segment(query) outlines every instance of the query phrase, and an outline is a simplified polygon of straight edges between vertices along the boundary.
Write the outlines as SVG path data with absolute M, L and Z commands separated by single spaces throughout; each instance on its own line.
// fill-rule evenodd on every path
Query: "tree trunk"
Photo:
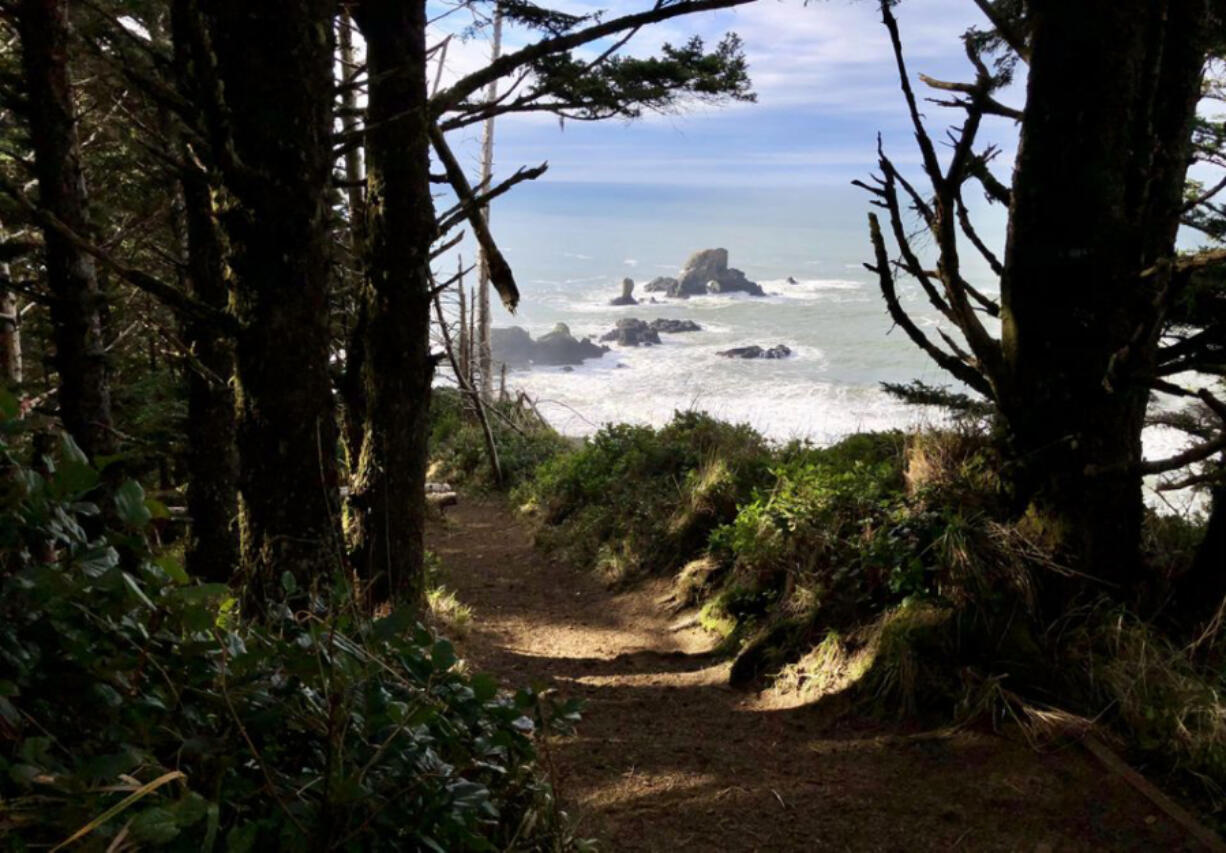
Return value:
M 236 443 L 235 402 L 232 386 L 234 367 L 234 342 L 200 321 L 183 320 L 183 335 L 192 355 L 187 366 L 188 391 L 187 442 L 187 510 L 191 526 L 184 553 L 187 572 L 207 582 L 227 583 L 233 578 L 239 566 L 239 547 L 236 521 L 238 498 L 238 457 Z M 183 211 L 181 225 L 176 230 L 184 247 L 183 285 L 197 300 L 223 311 L 227 308 L 229 292 L 225 277 L 224 249 L 215 213 L 210 176 L 194 167 L 190 149 L 182 143 L 177 126 L 167 118 L 167 136 L 179 150 L 185 166 L 179 176 Z M 176 1 L 171 12 L 172 39 L 179 91 L 186 100 L 197 103 L 202 96 L 196 84 L 197 69 L 193 54 L 191 4 Z
M 478 339 L 477 343 L 481 393 L 487 402 L 493 397 L 493 369 L 491 335 L 490 276 L 485 252 L 481 249 L 479 257 L 479 279 L 477 305 Z M 491 114 L 484 123 L 482 145 L 481 191 L 486 193 L 492 185 L 494 138 L 494 118 Z M 501 53 L 502 14 L 500 6 L 494 10 L 491 62 L 496 61 Z M 496 103 L 498 80 L 493 78 L 487 86 L 486 101 L 491 104 Z M 488 222 L 491 210 L 487 203 L 482 212 L 483 218 Z
M 345 305 L 353 305 L 352 324 L 347 333 L 345 351 L 345 367 L 340 390 L 344 405 L 343 417 L 345 449 L 350 475 L 356 470 L 362 443 L 362 430 L 366 414 L 363 368 L 366 328 L 365 307 L 362 295 L 362 262 L 366 246 L 365 229 L 365 201 L 361 183 L 363 179 L 362 147 L 353 144 L 346 152 L 344 159 L 349 227 L 349 242 L 351 275 L 345 278 L 347 292 L 356 293 L 357 298 Z M 339 39 L 342 129 L 346 135 L 358 132 L 358 105 L 356 91 L 352 85 L 358 74 L 353 38 L 354 24 L 347 9 L 341 9 L 338 31 Z
M 23 370 L 20 321 L 20 310 L 16 294 L 10 289 L 11 273 L 7 262 L 0 261 L 0 382 L 7 388 L 12 388 L 21 384 L 23 380 Z
M 1136 582 L 1141 518 L 1140 439 L 1158 327 L 1153 306 L 1162 280 L 1140 273 L 1172 254 L 1205 50 L 1205 1 L 1098 0 L 1082 3 L 1045 0 L 1032 4 L 1034 26 L 1027 101 L 1015 174 L 1002 291 L 1005 384 L 1002 402 L 1018 464 L 1013 478 L 1033 530 L 1061 549 L 1076 568 L 1127 587 Z
M 364 371 L 367 407 L 363 446 L 353 490 L 353 504 L 361 522 L 356 561 L 361 574 L 373 584 L 373 595 L 388 594 L 415 604 L 424 600 L 423 538 L 425 514 L 424 488 L 427 459 L 428 410 L 434 363 L 429 354 L 430 294 L 429 260 L 436 227 L 429 182 L 429 119 L 427 108 L 425 0 L 367 0 L 354 11 L 366 41 L 369 79 L 367 159 L 367 329 Z
M 337 430 L 329 375 L 328 244 L 328 185 L 332 160 L 332 3 L 327 0 L 305 0 L 290 7 L 244 0 L 208 3 L 212 44 L 223 84 L 228 128 L 215 128 L 216 144 L 232 145 L 234 158 L 224 158 L 222 173 L 232 201 L 220 217 L 229 241 L 232 309 L 240 326 L 236 349 L 237 443 L 240 455 L 239 516 L 242 571 L 249 601 L 257 606 L 279 593 L 280 578 L 289 571 L 302 589 L 338 568 L 337 471 Z
M 188 373 L 187 467 L 188 471 L 187 508 L 192 528 L 186 546 L 186 568 L 190 574 L 210 582 L 229 582 L 240 565 L 236 519 L 238 504 L 238 456 L 236 442 L 235 399 L 231 384 L 234 372 L 234 342 L 198 322 L 186 322 L 185 335 L 195 361 Z M 224 276 L 223 253 L 212 209 L 211 190 L 204 175 L 193 173 L 182 177 L 188 247 L 187 268 L 190 291 L 200 301 L 224 310 L 229 299 Z
M 1198 627 L 1214 617 L 1226 598 L 1226 485 L 1216 485 L 1211 489 L 1210 512 L 1204 537 L 1200 543 L 1188 572 L 1177 581 L 1176 596 L 1180 624 L 1187 627 Z
M 22 65 L 40 205 L 80 235 L 89 235 L 88 198 L 81 165 L 75 108 L 68 66 L 69 25 L 67 0 L 24 0 L 17 6 L 22 52 Z M 54 365 L 59 374 L 59 406 L 63 425 L 90 458 L 115 450 L 108 371 L 104 351 L 100 313 L 102 298 L 94 260 L 49 227 L 44 232 L 48 287 L 52 296 L 51 311 L 55 349 Z

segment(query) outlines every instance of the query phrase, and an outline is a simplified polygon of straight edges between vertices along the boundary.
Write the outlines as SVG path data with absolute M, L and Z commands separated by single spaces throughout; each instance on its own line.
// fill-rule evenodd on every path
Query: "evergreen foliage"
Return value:
M 118 839 L 169 849 L 554 850 L 569 844 L 552 792 L 538 772 L 535 743 L 547 726 L 565 726 L 575 719 L 575 705 L 553 706 L 533 691 L 502 692 L 490 676 L 466 672 L 450 643 L 423 628 L 410 608 L 373 619 L 353 600 L 342 572 L 297 610 L 277 603 L 259 623 L 239 616 L 231 589 L 189 579 L 171 550 L 156 546 L 156 524 L 167 512 L 130 478 L 102 489 L 109 472 L 93 467 L 66 434 L 31 466 L 22 465 L 17 449 L 27 444 L 7 395 L 0 447 L 0 585 L 0 834 L 20 850 L 80 838 L 85 849 L 103 849 Z M 282 576 L 284 594 L 300 601 L 291 572 Z

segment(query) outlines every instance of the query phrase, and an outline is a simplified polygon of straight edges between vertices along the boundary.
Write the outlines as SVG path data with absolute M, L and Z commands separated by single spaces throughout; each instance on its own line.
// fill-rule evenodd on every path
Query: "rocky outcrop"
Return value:
M 752 345 L 744 347 L 740 347 L 718 352 L 717 355 L 729 358 L 752 359 L 782 359 L 791 355 L 792 351 L 785 345 L 780 344 L 766 349 L 757 345 Z
M 608 348 L 593 343 L 587 338 L 580 340 L 575 338 L 565 324 L 559 322 L 553 330 L 537 339 L 533 363 L 539 365 L 577 365 L 590 358 L 598 358 L 608 351 Z
M 527 366 L 532 362 L 535 351 L 535 343 L 528 332 L 521 327 L 515 326 L 506 328 L 492 328 L 490 337 L 492 356 L 495 361 L 514 367 Z
M 689 259 L 680 274 L 675 287 L 669 289 L 668 295 L 676 297 L 685 297 L 710 293 L 720 293 L 743 292 L 757 296 L 766 295 L 757 283 L 748 280 L 743 271 L 728 267 L 728 251 L 722 248 L 702 250 L 693 254 Z
M 585 359 L 598 358 L 608 351 L 608 347 L 600 346 L 587 339 L 576 339 L 565 324 L 558 323 L 552 331 L 535 340 L 522 327 L 496 328 L 491 330 L 491 347 L 494 361 L 516 367 L 532 365 L 546 366 L 567 365 L 580 365 Z
M 653 279 L 644 286 L 644 291 L 652 293 L 660 292 L 663 293 L 669 293 L 678 287 L 678 280 L 674 277 L 660 276 Z
M 635 284 L 632 278 L 623 278 L 621 296 L 610 301 L 610 305 L 615 306 L 624 306 L 637 305 L 638 301 L 632 296 Z
M 654 332 L 671 334 L 702 331 L 702 326 L 691 320 L 670 319 L 658 318 L 650 323 L 650 327 Z
M 661 343 L 658 332 L 645 322 L 634 318 L 626 318 L 618 321 L 615 328 L 601 337 L 599 340 L 616 342 L 620 346 L 649 346 Z

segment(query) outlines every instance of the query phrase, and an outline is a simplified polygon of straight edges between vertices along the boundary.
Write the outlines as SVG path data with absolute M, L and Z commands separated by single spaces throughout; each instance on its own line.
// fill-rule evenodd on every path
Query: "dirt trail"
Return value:
M 554 686 L 564 696 L 580 696 L 588 703 L 577 736 L 551 742 L 568 811 L 581 819 L 580 832 L 614 851 L 1001 850 L 1195 850 L 1185 834 L 1147 800 L 1076 747 L 1045 755 L 986 732 L 910 737 L 876 723 L 837 718 L 815 707 L 777 709 L 758 696 L 725 687 L 728 663 L 710 654 L 711 640 L 697 628 L 674 630 L 657 602 L 665 590 L 657 583 L 614 595 L 589 574 L 542 556 L 532 546 L 530 534 L 500 503 L 469 500 L 450 510 L 447 522 L 431 525 L 429 545 L 443 561 L 451 588 L 476 611 L 475 626 L 460 646 L 477 668 L 495 673 L 507 685 Z

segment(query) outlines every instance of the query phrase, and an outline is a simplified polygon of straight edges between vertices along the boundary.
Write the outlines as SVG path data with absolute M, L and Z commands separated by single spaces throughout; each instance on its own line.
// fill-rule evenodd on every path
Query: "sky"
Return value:
M 757 103 L 734 103 L 720 107 L 702 106 L 667 115 L 650 114 L 634 121 L 568 122 L 563 125 L 551 116 L 516 116 L 499 119 L 496 134 L 496 171 L 503 174 L 522 164 L 550 163 L 544 181 L 571 184 L 643 184 L 661 186 L 776 188 L 844 186 L 874 169 L 876 133 L 880 132 L 897 163 L 917 162 L 888 39 L 874 1 L 864 0 L 759 0 L 734 9 L 683 17 L 643 30 L 627 50 L 640 56 L 652 53 L 664 42 L 680 43 L 696 33 L 712 45 L 729 30 L 743 38 Z M 897 9 L 910 70 L 943 79 L 966 80 L 973 76 L 958 38 L 968 26 L 984 23 L 971 0 L 906 0 Z M 482 35 L 449 46 L 444 81 L 483 65 L 490 45 Z M 575 13 L 603 10 L 609 18 L 646 8 L 647 3 L 619 2 L 590 3 L 565 0 L 551 5 Z M 990 120 L 986 138 L 1001 143 L 1005 175 L 1016 135 L 1011 121 Z M 935 135 L 959 118 L 956 112 L 931 105 L 927 111 Z M 461 135 L 465 155 L 476 168 L 478 128 Z M 435 31 L 457 30 L 472 24 L 463 11 L 439 22 Z M 528 33 L 508 32 L 505 44 L 510 49 L 527 43 Z M 1020 85 L 1004 97 L 1021 106 Z
M 923 185 L 917 152 L 887 34 L 875 0 L 760 0 L 728 10 L 685 16 L 642 30 L 624 52 L 651 56 L 664 43 L 680 44 L 696 34 L 712 46 L 730 31 L 743 40 L 756 103 L 690 104 L 668 114 L 649 113 L 634 121 L 564 122 L 547 115 L 500 116 L 495 131 L 495 181 L 521 166 L 550 165 L 542 179 L 517 187 L 493 205 L 492 228 L 531 304 L 532 283 L 594 276 L 616 282 L 623 274 L 645 278 L 675 270 L 694 249 L 723 245 L 752 278 L 852 274 L 867 257 L 867 193 L 850 185 L 876 170 L 876 134 L 881 133 L 891 159 Z M 986 25 L 972 0 L 904 0 L 896 9 L 912 80 L 922 98 L 928 94 L 915 75 L 969 81 L 974 73 L 964 55 L 960 36 L 971 25 Z M 471 34 L 472 13 L 463 10 L 439 18 L 432 34 L 436 42 L 453 32 L 441 78 L 443 86 L 489 62 L 488 33 Z M 1007 181 L 1016 144 L 1016 126 L 1010 121 L 988 117 L 979 138 L 1001 147 L 996 172 Z M 555 0 L 547 5 L 573 13 L 604 12 L 605 19 L 649 8 L 650 0 Z M 452 145 L 475 181 L 480 169 L 480 126 L 452 133 Z M 1003 250 L 1004 215 L 969 194 L 967 202 L 980 209 L 980 230 Z M 930 133 L 940 141 L 947 126 L 961 122 L 962 112 L 925 104 Z M 504 34 L 504 53 L 536 40 L 535 34 L 511 29 Z M 1017 82 L 1000 99 L 1021 107 L 1024 92 Z M 609 45 L 603 41 L 578 53 L 593 57 Z M 476 252 L 468 239 L 459 249 L 470 259 Z M 512 321 L 496 309 L 495 324 Z M 437 16 L 449 7 L 439 2 L 431 10 Z

